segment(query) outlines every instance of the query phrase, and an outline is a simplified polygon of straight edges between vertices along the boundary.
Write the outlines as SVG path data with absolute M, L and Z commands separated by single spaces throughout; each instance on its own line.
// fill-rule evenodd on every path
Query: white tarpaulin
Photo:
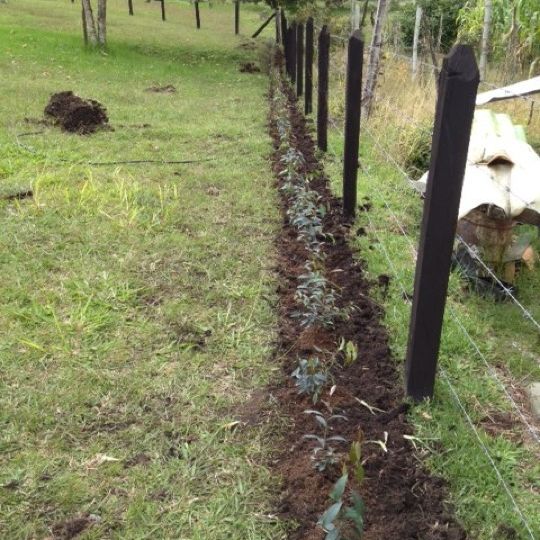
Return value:
M 464 179 L 459 211 L 459 220 L 481 205 L 495 205 L 503 210 L 507 217 L 515 218 L 519 216 L 529 223 L 540 224 L 540 157 L 526 141 L 523 129 L 519 126 L 514 126 L 508 116 L 503 114 L 495 114 L 488 110 L 477 110 L 475 114 L 469 147 L 467 164 Z M 424 191 L 427 181 L 427 171 L 417 183 Z
M 536 93 L 540 93 L 540 76 L 527 80 L 523 81 L 504 87 L 481 93 L 477 95 L 476 102 L 477 107 L 489 103 L 489 102 L 516 98 L 516 97 L 530 95 Z

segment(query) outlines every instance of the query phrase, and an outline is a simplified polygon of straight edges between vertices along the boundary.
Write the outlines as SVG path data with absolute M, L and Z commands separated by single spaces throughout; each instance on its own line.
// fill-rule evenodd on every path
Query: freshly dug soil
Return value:
M 353 225 L 342 218 L 340 201 L 331 194 L 323 168 L 315 156 L 315 147 L 304 118 L 297 108 L 295 95 L 286 82 L 280 81 L 288 100 L 288 112 L 293 131 L 292 143 L 306 158 L 305 173 L 314 173 L 311 188 L 317 190 L 328 210 L 323 231 L 333 239 L 326 244 L 325 274 L 340 294 L 340 307 L 350 309 L 348 319 L 336 322 L 334 329 L 303 330 L 292 314 L 298 309 L 295 298 L 298 276 L 305 272 L 304 265 L 309 256 L 287 219 L 287 198 L 282 198 L 283 227 L 277 240 L 279 285 L 279 340 L 276 357 L 283 369 L 283 379 L 269 390 L 289 424 L 277 455 L 272 455 L 270 465 L 283 480 L 283 489 L 278 508 L 281 517 L 295 521 L 300 525 L 290 536 L 290 540 L 322 540 L 325 534 L 316 522 L 331 502 L 328 495 L 341 473 L 341 466 L 328 467 L 322 474 L 313 468 L 311 459 L 312 443 L 303 439 L 304 434 L 319 433 L 312 415 L 304 414 L 306 409 L 317 409 L 325 414 L 344 414 L 348 420 L 337 423 L 332 434 L 346 437 L 348 444 L 335 444 L 337 450 L 346 455 L 352 442 L 361 438 L 365 478 L 361 485 L 353 486 L 361 495 L 366 506 L 364 540 L 463 540 L 468 537 L 445 502 L 447 494 L 443 480 L 432 475 L 422 466 L 412 443 L 405 436 L 414 434 L 406 416 L 408 406 L 404 401 L 402 381 L 388 344 L 388 335 L 381 323 L 382 308 L 369 297 L 372 284 L 364 277 L 363 262 L 353 255 L 347 241 Z M 316 356 L 334 366 L 331 370 L 335 391 L 331 395 L 327 387 L 315 407 L 308 396 L 299 395 L 290 376 L 299 359 Z M 281 149 L 276 123 L 277 112 L 273 98 L 277 89 L 270 88 L 270 132 L 274 146 L 272 160 L 278 188 L 281 184 L 279 159 L 286 150 Z M 341 338 L 354 343 L 358 351 L 357 360 L 346 368 L 342 353 L 337 352 Z M 255 396 L 248 423 L 267 421 L 268 415 L 260 396 Z M 387 453 L 376 441 L 384 440 L 387 432 Z M 278 57 L 275 64 L 282 70 L 282 58 Z M 359 400 L 377 408 L 370 410 Z M 387 286 L 385 278 L 381 277 L 381 287 Z M 259 407 L 258 418 L 252 411 Z M 363 211 L 369 211 L 370 205 L 366 204 Z
M 99 128 L 108 126 L 108 118 L 106 108 L 96 100 L 85 100 L 77 96 L 71 91 L 64 91 L 52 95 L 44 111 L 45 115 L 53 119 L 55 123 L 61 126 L 65 131 L 82 134 L 89 134 L 94 132 Z
M 262 71 L 261 70 L 255 63 L 251 62 L 248 62 L 241 64 L 239 70 L 242 73 L 251 73 L 249 74 L 255 73 L 259 73 Z

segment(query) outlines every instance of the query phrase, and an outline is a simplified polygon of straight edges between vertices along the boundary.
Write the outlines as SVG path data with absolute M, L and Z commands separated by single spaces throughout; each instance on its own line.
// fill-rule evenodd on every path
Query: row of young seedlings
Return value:
M 319 193 L 311 187 L 313 176 L 306 173 L 306 160 L 301 151 L 295 147 L 295 141 L 288 113 L 287 97 L 279 88 L 279 84 L 275 84 L 274 104 L 276 126 L 279 137 L 282 168 L 279 173 L 282 193 L 287 201 L 287 215 L 290 225 L 296 230 L 298 240 L 302 242 L 309 256 L 305 264 L 305 272 L 299 276 L 295 297 L 299 309 L 292 314 L 303 328 L 319 327 L 332 328 L 338 319 L 346 316 L 346 312 L 338 307 L 338 294 L 324 275 L 324 242 L 333 240 L 332 236 L 323 230 L 323 221 L 327 210 Z M 327 417 L 318 410 L 303 411 L 313 417 L 319 432 L 304 435 L 303 439 L 313 442 L 311 457 L 314 468 L 322 473 L 330 466 L 343 464 L 342 474 L 330 493 L 331 504 L 321 516 L 318 522 L 326 534 L 325 540 L 338 540 L 345 537 L 351 540 L 361 538 L 364 530 L 364 504 L 358 493 L 353 490 L 345 503 L 345 492 L 351 470 L 358 484 L 362 482 L 364 475 L 361 450 L 361 433 L 358 440 L 353 442 L 346 458 L 334 447 L 339 444 L 347 444 L 347 439 L 333 433 L 333 424 L 349 421 L 346 416 L 337 414 Z M 331 374 L 318 357 L 298 358 L 298 365 L 291 375 L 300 394 L 310 395 L 315 405 L 318 401 L 323 390 L 331 381 Z M 346 363 L 355 361 L 357 356 L 354 344 L 342 341 L 340 348 Z

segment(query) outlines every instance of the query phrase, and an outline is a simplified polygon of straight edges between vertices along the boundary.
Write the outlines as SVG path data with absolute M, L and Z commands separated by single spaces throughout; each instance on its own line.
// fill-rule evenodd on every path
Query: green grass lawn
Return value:
M 268 452 L 268 434 L 257 428 L 235 429 L 232 423 L 240 405 L 271 378 L 276 367 L 269 362 L 275 326 L 272 240 L 279 221 L 267 157 L 271 149 L 266 130 L 266 76 L 239 74 L 239 62 L 254 59 L 256 53 L 237 46 L 246 39 L 233 34 L 233 5 L 201 5 L 202 30 L 196 31 L 193 10 L 187 3 L 168 2 L 166 23 L 160 21 L 159 3 L 135 2 L 135 18 L 127 15 L 127 2 L 109 1 L 109 50 L 104 54 L 83 50 L 80 28 L 80 4 L 53 0 L 21 0 L 0 5 L 0 69 L 3 89 L 0 104 L 0 196 L 31 187 L 34 198 L 0 202 L 0 537 L 12 540 L 59 536 L 66 520 L 91 514 L 95 523 L 81 534 L 80 538 L 275 539 L 284 537 L 284 526 L 271 516 L 271 500 L 278 483 L 262 465 Z M 51 93 L 64 90 L 101 101 L 107 108 L 113 130 L 82 137 L 25 121 L 40 118 Z M 136 165 L 88 166 L 87 161 L 146 160 L 202 160 L 189 165 Z M 241 29 L 247 36 L 261 23 L 260 9 L 243 7 Z M 151 94 L 144 89 L 156 84 L 174 84 L 175 94 Z M 272 35 L 271 25 L 260 39 Z

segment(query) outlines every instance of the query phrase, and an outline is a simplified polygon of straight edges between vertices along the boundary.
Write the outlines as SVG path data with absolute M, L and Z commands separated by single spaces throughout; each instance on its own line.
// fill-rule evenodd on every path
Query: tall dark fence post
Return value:
M 303 92 L 304 74 L 304 27 L 303 23 L 298 23 L 297 28 L 296 42 L 297 52 L 296 65 L 297 69 L 296 78 L 296 92 L 298 97 L 302 96 Z
M 161 11 L 162 21 L 164 21 L 166 20 L 165 5 L 165 0 L 161 0 Z
M 433 396 L 434 385 L 447 291 L 451 259 L 462 187 L 479 78 L 479 73 L 472 48 L 464 45 L 455 46 L 444 60 L 439 80 L 439 88 L 426 195 L 424 206 L 419 251 L 416 266 L 414 296 L 410 323 L 406 367 L 406 390 L 408 395 L 417 401 Z
M 296 81 L 297 59 L 297 23 L 293 22 L 290 26 L 290 40 L 289 44 L 290 48 L 290 76 L 292 84 L 295 85 Z
M 346 217 L 351 218 L 355 215 L 357 196 L 357 183 L 361 106 L 363 55 L 364 45 L 360 31 L 356 30 L 349 39 L 348 46 L 347 74 L 345 104 L 344 158 L 343 179 L 343 212 Z
M 128 0 L 128 5 L 129 15 L 133 16 L 134 15 L 133 4 L 133 0 Z
M 275 19 L 275 38 L 276 44 L 280 44 L 281 42 L 281 9 L 278 9 Z
M 282 42 L 284 46 L 285 48 L 286 46 L 287 32 L 287 21 L 286 17 L 285 12 L 282 8 L 280 11 L 281 18 L 280 16 L 281 34 Z
M 326 153 L 327 150 L 327 140 L 328 108 L 329 62 L 330 42 L 330 35 L 326 24 L 321 30 L 318 39 L 318 89 L 317 132 L 317 140 L 318 148 Z
M 313 18 L 311 17 L 307 19 L 306 28 L 306 38 L 305 61 L 305 84 L 304 107 L 305 115 L 312 113 L 312 105 L 313 83 L 312 79 L 313 73 L 313 62 L 314 50 L 313 46 L 314 30 L 314 26 Z
M 200 21 L 199 2 L 197 1 L 194 2 L 195 6 L 196 24 L 197 29 L 200 29 L 201 25 L 200 26 Z
M 240 19 L 240 4 L 239 0 L 235 0 L 235 35 L 239 35 Z

